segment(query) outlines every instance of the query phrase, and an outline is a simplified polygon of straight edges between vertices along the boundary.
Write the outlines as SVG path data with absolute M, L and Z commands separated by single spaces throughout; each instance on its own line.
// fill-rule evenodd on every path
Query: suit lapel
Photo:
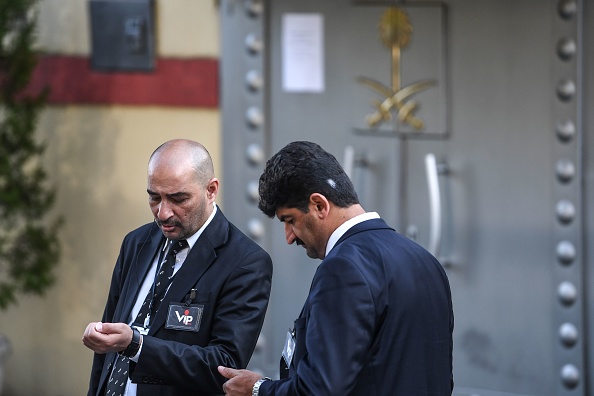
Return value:
M 148 335 L 154 334 L 165 322 L 170 301 L 178 302 L 183 301 L 185 296 L 214 262 L 217 256 L 215 249 L 227 242 L 229 224 L 227 220 L 218 208 L 217 213 L 210 224 L 207 227 L 193 246 L 183 264 L 176 274 L 174 279 L 157 312 Z
M 140 244 L 136 247 L 137 255 L 135 262 L 131 268 L 124 286 L 124 292 L 122 293 L 123 301 L 122 308 L 119 317 L 120 321 L 127 323 L 130 318 L 131 311 L 138 297 L 138 293 L 143 283 L 147 273 L 153 262 L 158 251 L 162 245 L 164 237 L 161 232 L 156 232 L 147 243 Z

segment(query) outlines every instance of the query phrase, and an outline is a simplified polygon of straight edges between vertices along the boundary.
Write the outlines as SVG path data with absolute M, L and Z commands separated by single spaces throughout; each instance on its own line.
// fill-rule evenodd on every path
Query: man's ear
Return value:
M 213 201 L 215 200 L 216 196 L 218 193 L 219 186 L 219 182 L 217 178 L 212 178 L 208 183 L 206 187 L 206 191 L 208 200 L 212 202 Z
M 314 210 L 317 216 L 322 219 L 327 217 L 329 213 L 330 209 L 330 203 L 325 196 L 319 193 L 314 193 L 310 195 L 309 202 L 310 210 Z

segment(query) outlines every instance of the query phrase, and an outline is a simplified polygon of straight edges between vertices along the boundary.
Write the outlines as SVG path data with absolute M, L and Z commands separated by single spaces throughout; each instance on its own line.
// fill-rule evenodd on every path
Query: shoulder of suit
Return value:
M 151 222 L 143 225 L 127 233 L 127 234 L 123 240 L 132 242 L 136 240 L 146 240 L 154 237 L 159 235 L 160 230 L 155 222 Z
M 346 233 L 353 232 L 359 232 L 373 230 L 377 230 L 384 229 L 396 231 L 387 224 L 384 220 L 380 218 L 375 219 L 370 219 L 357 224 L 350 228 Z

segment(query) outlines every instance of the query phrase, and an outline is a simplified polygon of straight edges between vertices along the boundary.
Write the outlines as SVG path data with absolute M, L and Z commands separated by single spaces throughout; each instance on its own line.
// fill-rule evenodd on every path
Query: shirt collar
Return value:
M 360 215 L 354 217 L 346 221 L 335 230 L 331 235 L 327 243 L 325 256 L 327 256 L 335 245 L 338 240 L 351 228 L 356 225 L 367 220 L 376 219 L 381 218 L 377 212 L 367 212 Z

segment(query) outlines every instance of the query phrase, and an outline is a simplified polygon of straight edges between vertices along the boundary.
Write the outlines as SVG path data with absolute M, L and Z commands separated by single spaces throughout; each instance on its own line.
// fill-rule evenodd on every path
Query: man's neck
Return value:
M 355 205 L 359 208 L 349 208 L 355 210 L 349 211 L 348 215 L 345 213 L 344 219 L 338 227 L 336 227 L 330 235 L 326 243 L 325 252 L 324 257 L 329 253 L 337 242 L 345 232 L 352 227 L 360 222 L 374 218 L 378 218 L 380 216 L 374 212 L 367 212 L 362 209 L 359 205 Z
M 332 232 L 341 225 L 345 222 L 361 214 L 365 213 L 365 211 L 360 204 L 356 204 L 345 208 L 334 207 L 336 217 L 333 222 L 333 227 Z

